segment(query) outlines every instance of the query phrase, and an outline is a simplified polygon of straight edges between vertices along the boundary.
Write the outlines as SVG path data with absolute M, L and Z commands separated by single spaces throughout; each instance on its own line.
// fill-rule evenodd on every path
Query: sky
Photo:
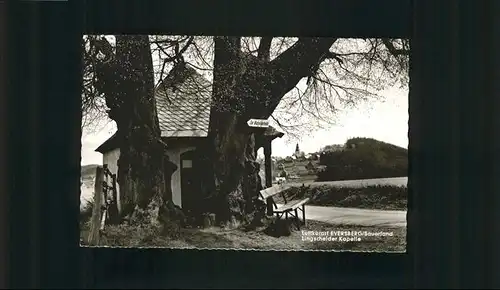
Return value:
M 300 149 L 306 153 L 316 152 L 322 147 L 333 144 L 341 144 L 345 143 L 347 139 L 354 137 L 366 137 L 393 144 L 404 148 L 408 148 L 408 89 L 391 88 L 379 93 L 384 97 L 382 101 L 372 101 L 369 103 L 362 104 L 356 109 L 348 109 L 339 116 L 337 124 L 326 129 L 319 130 L 310 134 L 298 141 Z M 82 154 L 81 165 L 92 164 L 102 164 L 102 154 L 93 151 L 116 131 L 114 121 L 110 121 L 108 125 L 103 127 L 101 130 L 93 134 L 86 134 L 82 135 Z M 275 139 L 272 143 L 272 155 L 284 157 L 293 154 L 297 141 L 286 137 L 286 135 L 281 138 Z M 258 155 L 262 154 L 261 148 Z

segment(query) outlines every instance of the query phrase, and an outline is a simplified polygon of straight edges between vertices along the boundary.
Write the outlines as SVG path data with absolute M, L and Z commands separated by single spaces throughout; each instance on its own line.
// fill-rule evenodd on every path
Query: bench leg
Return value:
M 305 209 L 305 205 L 302 205 L 302 208 L 303 222 L 304 227 L 306 224 Z
M 266 201 L 266 207 L 267 215 L 269 216 L 273 216 L 273 202 L 272 198 L 268 198 Z
M 298 230 L 300 230 L 300 220 L 298 214 L 298 209 L 296 209 L 298 208 L 294 209 L 295 215 L 295 222 Z

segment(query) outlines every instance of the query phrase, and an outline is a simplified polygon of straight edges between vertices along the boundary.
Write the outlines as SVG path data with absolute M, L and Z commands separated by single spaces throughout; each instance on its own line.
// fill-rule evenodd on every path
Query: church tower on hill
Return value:
M 303 153 L 305 152 L 300 151 L 299 145 L 297 142 L 295 151 L 292 156 L 294 156 L 296 158 L 303 158 L 305 154 Z

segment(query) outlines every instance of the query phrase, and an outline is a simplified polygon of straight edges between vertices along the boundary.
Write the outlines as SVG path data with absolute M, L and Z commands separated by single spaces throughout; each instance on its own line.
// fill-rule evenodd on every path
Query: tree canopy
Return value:
M 296 77 L 297 81 L 292 81 L 277 103 L 269 107 L 273 110 L 269 113 L 272 124 L 292 137 L 297 137 L 320 127 L 324 128 L 337 122 L 338 111 L 352 108 L 364 102 L 381 98 L 378 92 L 392 86 L 407 87 L 408 81 L 409 41 L 400 39 L 330 39 L 322 38 L 329 52 L 320 58 L 320 62 L 308 67 L 306 75 Z M 317 43 L 313 42 L 314 38 L 278 37 L 238 37 L 239 43 L 237 53 L 243 56 L 246 73 L 245 77 L 254 79 L 249 84 L 259 82 L 260 78 L 268 79 L 273 77 L 279 80 L 272 72 L 288 71 L 295 65 L 300 64 L 300 58 L 304 58 L 304 50 L 313 49 Z M 164 78 L 175 64 L 182 61 L 212 82 L 214 76 L 215 38 L 208 36 L 171 36 L 155 35 L 149 37 L 156 85 Z M 116 51 L 114 35 L 88 35 L 82 39 L 83 53 L 83 75 L 82 108 L 84 117 L 82 125 L 91 130 L 99 129 L 99 124 L 108 119 L 106 113 L 107 107 L 104 97 L 95 87 L 95 64 L 97 59 L 101 60 L 106 59 L 104 51 Z M 273 101 L 262 96 L 252 95 L 252 90 L 247 88 L 250 92 L 246 97 L 255 99 L 255 103 Z M 237 101 L 233 106 L 239 105 Z

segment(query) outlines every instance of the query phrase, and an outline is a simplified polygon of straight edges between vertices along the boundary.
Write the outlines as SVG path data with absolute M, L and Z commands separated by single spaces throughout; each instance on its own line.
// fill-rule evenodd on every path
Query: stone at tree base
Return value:
M 212 226 L 212 224 L 208 216 L 209 215 L 204 215 L 203 220 L 203 228 L 208 228 Z
M 215 214 L 211 213 L 207 213 L 203 215 L 203 227 L 205 228 L 209 228 L 214 226 L 215 224 Z
M 231 216 L 229 221 L 227 221 L 224 225 L 224 229 L 227 230 L 233 230 L 239 228 L 242 224 L 240 220 L 238 220 L 234 215 L 232 216 Z
M 192 216 L 188 214 L 186 214 L 186 222 L 185 227 L 188 228 L 195 228 L 197 226 L 196 223 L 196 219 Z
M 216 222 L 216 217 L 215 213 L 210 213 L 208 216 L 211 222 L 212 226 L 214 226 Z
M 292 227 L 293 223 L 292 220 L 288 219 L 277 219 L 275 218 L 264 231 L 264 233 L 270 236 L 277 237 L 286 236 L 290 236 L 292 232 L 293 226 Z

